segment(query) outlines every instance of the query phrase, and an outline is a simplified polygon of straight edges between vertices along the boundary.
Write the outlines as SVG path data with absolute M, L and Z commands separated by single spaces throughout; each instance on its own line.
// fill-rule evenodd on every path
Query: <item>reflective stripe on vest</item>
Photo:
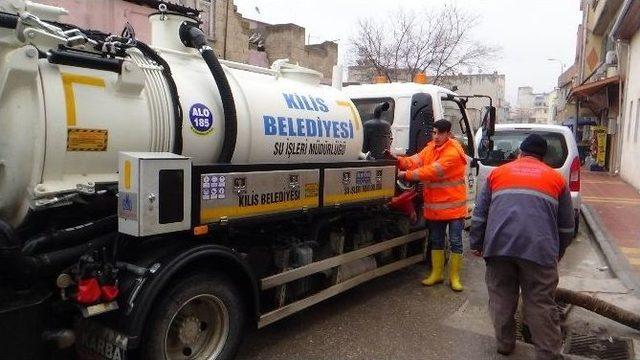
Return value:
M 465 206 L 466 209 L 467 202 L 465 201 L 456 201 L 454 202 L 450 202 L 434 203 L 424 204 L 424 209 L 438 210 L 451 209 L 460 207 Z
M 535 196 L 546 200 L 557 206 L 558 204 L 558 200 L 547 194 L 543 192 L 530 189 L 520 188 L 512 188 L 510 189 L 506 189 L 497 191 L 492 194 L 492 200 L 498 196 L 508 194 L 522 194 Z
M 560 228 L 558 229 L 560 233 L 568 233 L 572 234 L 575 230 L 576 229 L 572 227 L 570 228 Z
M 465 185 L 465 181 L 463 180 L 460 180 L 456 181 L 452 181 L 432 182 L 423 182 L 423 184 L 425 188 L 439 188 L 454 187 L 458 186 Z

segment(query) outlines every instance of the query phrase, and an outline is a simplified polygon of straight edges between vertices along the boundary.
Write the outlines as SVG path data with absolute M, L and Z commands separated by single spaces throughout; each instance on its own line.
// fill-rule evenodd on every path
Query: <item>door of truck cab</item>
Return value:
M 362 98 L 353 98 L 352 100 L 359 112 L 362 122 L 372 119 L 375 108 L 385 102 L 390 104 L 389 110 L 382 113 L 381 118 L 391 124 L 392 135 L 391 152 L 400 156 L 410 155 L 421 150 L 426 143 L 418 145 L 416 150 L 411 146 L 412 128 L 412 113 L 416 113 L 415 108 L 418 101 L 423 101 L 430 98 L 430 104 L 424 104 L 431 107 L 421 115 L 428 114 L 430 124 L 439 119 L 448 119 L 452 124 L 452 137 L 460 142 L 467 156 L 467 186 L 469 214 L 473 208 L 475 199 L 475 173 L 471 167 L 471 160 L 474 156 L 473 135 L 473 129 L 470 124 L 465 111 L 465 101 L 455 97 L 452 93 L 438 92 L 431 93 L 417 93 L 410 96 L 397 96 Z M 431 138 L 430 128 L 426 131 L 427 141 Z

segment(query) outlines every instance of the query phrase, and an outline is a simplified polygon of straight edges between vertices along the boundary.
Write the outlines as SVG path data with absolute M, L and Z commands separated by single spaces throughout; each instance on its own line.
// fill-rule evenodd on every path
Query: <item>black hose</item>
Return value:
M 113 232 L 117 229 L 117 215 L 112 215 L 107 217 L 77 226 L 56 231 L 52 233 L 44 234 L 39 235 L 26 241 L 22 249 L 22 254 L 30 255 L 49 250 L 53 248 L 61 249 L 76 245 L 80 242 L 99 234 Z
M 76 246 L 39 255 L 29 256 L 21 256 L 19 263 L 19 267 L 17 271 L 20 275 L 21 280 L 28 283 L 28 279 L 33 279 L 39 276 L 44 276 L 54 274 L 67 266 L 71 265 L 75 262 L 84 254 L 99 249 L 117 237 L 117 233 L 113 232 L 90 240 L 82 244 Z
M 556 288 L 555 300 L 581 307 L 634 329 L 640 331 L 640 315 L 626 310 L 597 298 L 589 295 L 562 288 Z
M 0 28 L 16 29 L 18 22 L 18 16 L 13 14 L 4 13 L 0 13 Z
M 222 149 L 217 161 L 223 163 L 227 163 L 231 161 L 235 148 L 237 133 L 237 117 L 233 95 L 228 81 L 223 69 L 216 56 L 212 48 L 207 44 L 205 35 L 203 31 L 197 27 L 195 23 L 188 22 L 184 22 L 181 27 L 179 32 L 181 41 L 187 46 L 197 49 L 206 63 L 214 79 L 222 100 L 225 122 L 225 131 Z
M 120 74 L 123 61 L 118 59 L 108 58 L 86 53 L 76 51 L 64 50 L 50 50 L 47 56 L 48 62 L 52 64 L 65 65 L 90 69 L 103 70 Z
M 109 241 L 116 239 L 117 233 L 110 233 L 76 246 L 69 248 L 48 253 L 36 256 L 43 269 L 57 268 L 68 265 L 78 260 L 82 255 L 91 251 L 96 250 L 105 245 Z

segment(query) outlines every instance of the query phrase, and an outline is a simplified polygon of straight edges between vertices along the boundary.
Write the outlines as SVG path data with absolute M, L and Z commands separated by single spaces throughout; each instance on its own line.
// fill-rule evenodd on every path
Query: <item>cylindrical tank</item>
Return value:
M 95 184 L 116 181 L 118 151 L 173 151 L 177 142 L 182 142 L 181 153 L 193 158 L 195 164 L 215 162 L 220 153 L 224 137 L 225 121 L 219 92 L 211 73 L 197 51 L 180 43 L 178 32 L 184 17 L 173 14 L 151 15 L 153 41 L 151 45 L 170 67 L 172 80 L 167 77 L 162 66 L 135 48 L 127 50 L 120 73 L 70 65 L 53 64 L 46 59 L 38 59 L 37 53 L 47 49 L 14 41 L 0 43 L 0 93 L 0 217 L 14 226 L 20 225 L 29 208 L 65 203 L 65 197 L 78 191 L 91 192 Z M 349 98 L 336 89 L 320 84 L 321 73 L 282 62 L 270 70 L 237 63 L 222 62 L 234 99 L 237 116 L 237 136 L 232 163 L 333 162 L 357 160 L 362 147 L 363 133 L 358 113 Z M 172 104 L 178 100 L 182 111 L 182 126 L 176 126 L 177 115 Z M 175 82 L 178 99 L 170 91 L 170 81 Z M 1 35 L 9 34 L 8 29 L 0 29 Z

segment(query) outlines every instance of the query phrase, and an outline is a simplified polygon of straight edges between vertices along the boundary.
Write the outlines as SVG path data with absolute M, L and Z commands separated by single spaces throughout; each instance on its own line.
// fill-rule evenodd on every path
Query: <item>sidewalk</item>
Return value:
M 592 215 L 597 218 L 595 222 L 602 226 L 601 231 L 611 244 L 618 250 L 613 252 L 619 254 L 619 261 L 627 261 L 632 274 L 636 279 L 640 279 L 640 193 L 633 187 L 625 182 L 619 176 L 611 176 L 606 173 L 593 172 L 582 170 L 581 193 L 583 201 Z M 610 263 L 617 259 L 608 258 Z

